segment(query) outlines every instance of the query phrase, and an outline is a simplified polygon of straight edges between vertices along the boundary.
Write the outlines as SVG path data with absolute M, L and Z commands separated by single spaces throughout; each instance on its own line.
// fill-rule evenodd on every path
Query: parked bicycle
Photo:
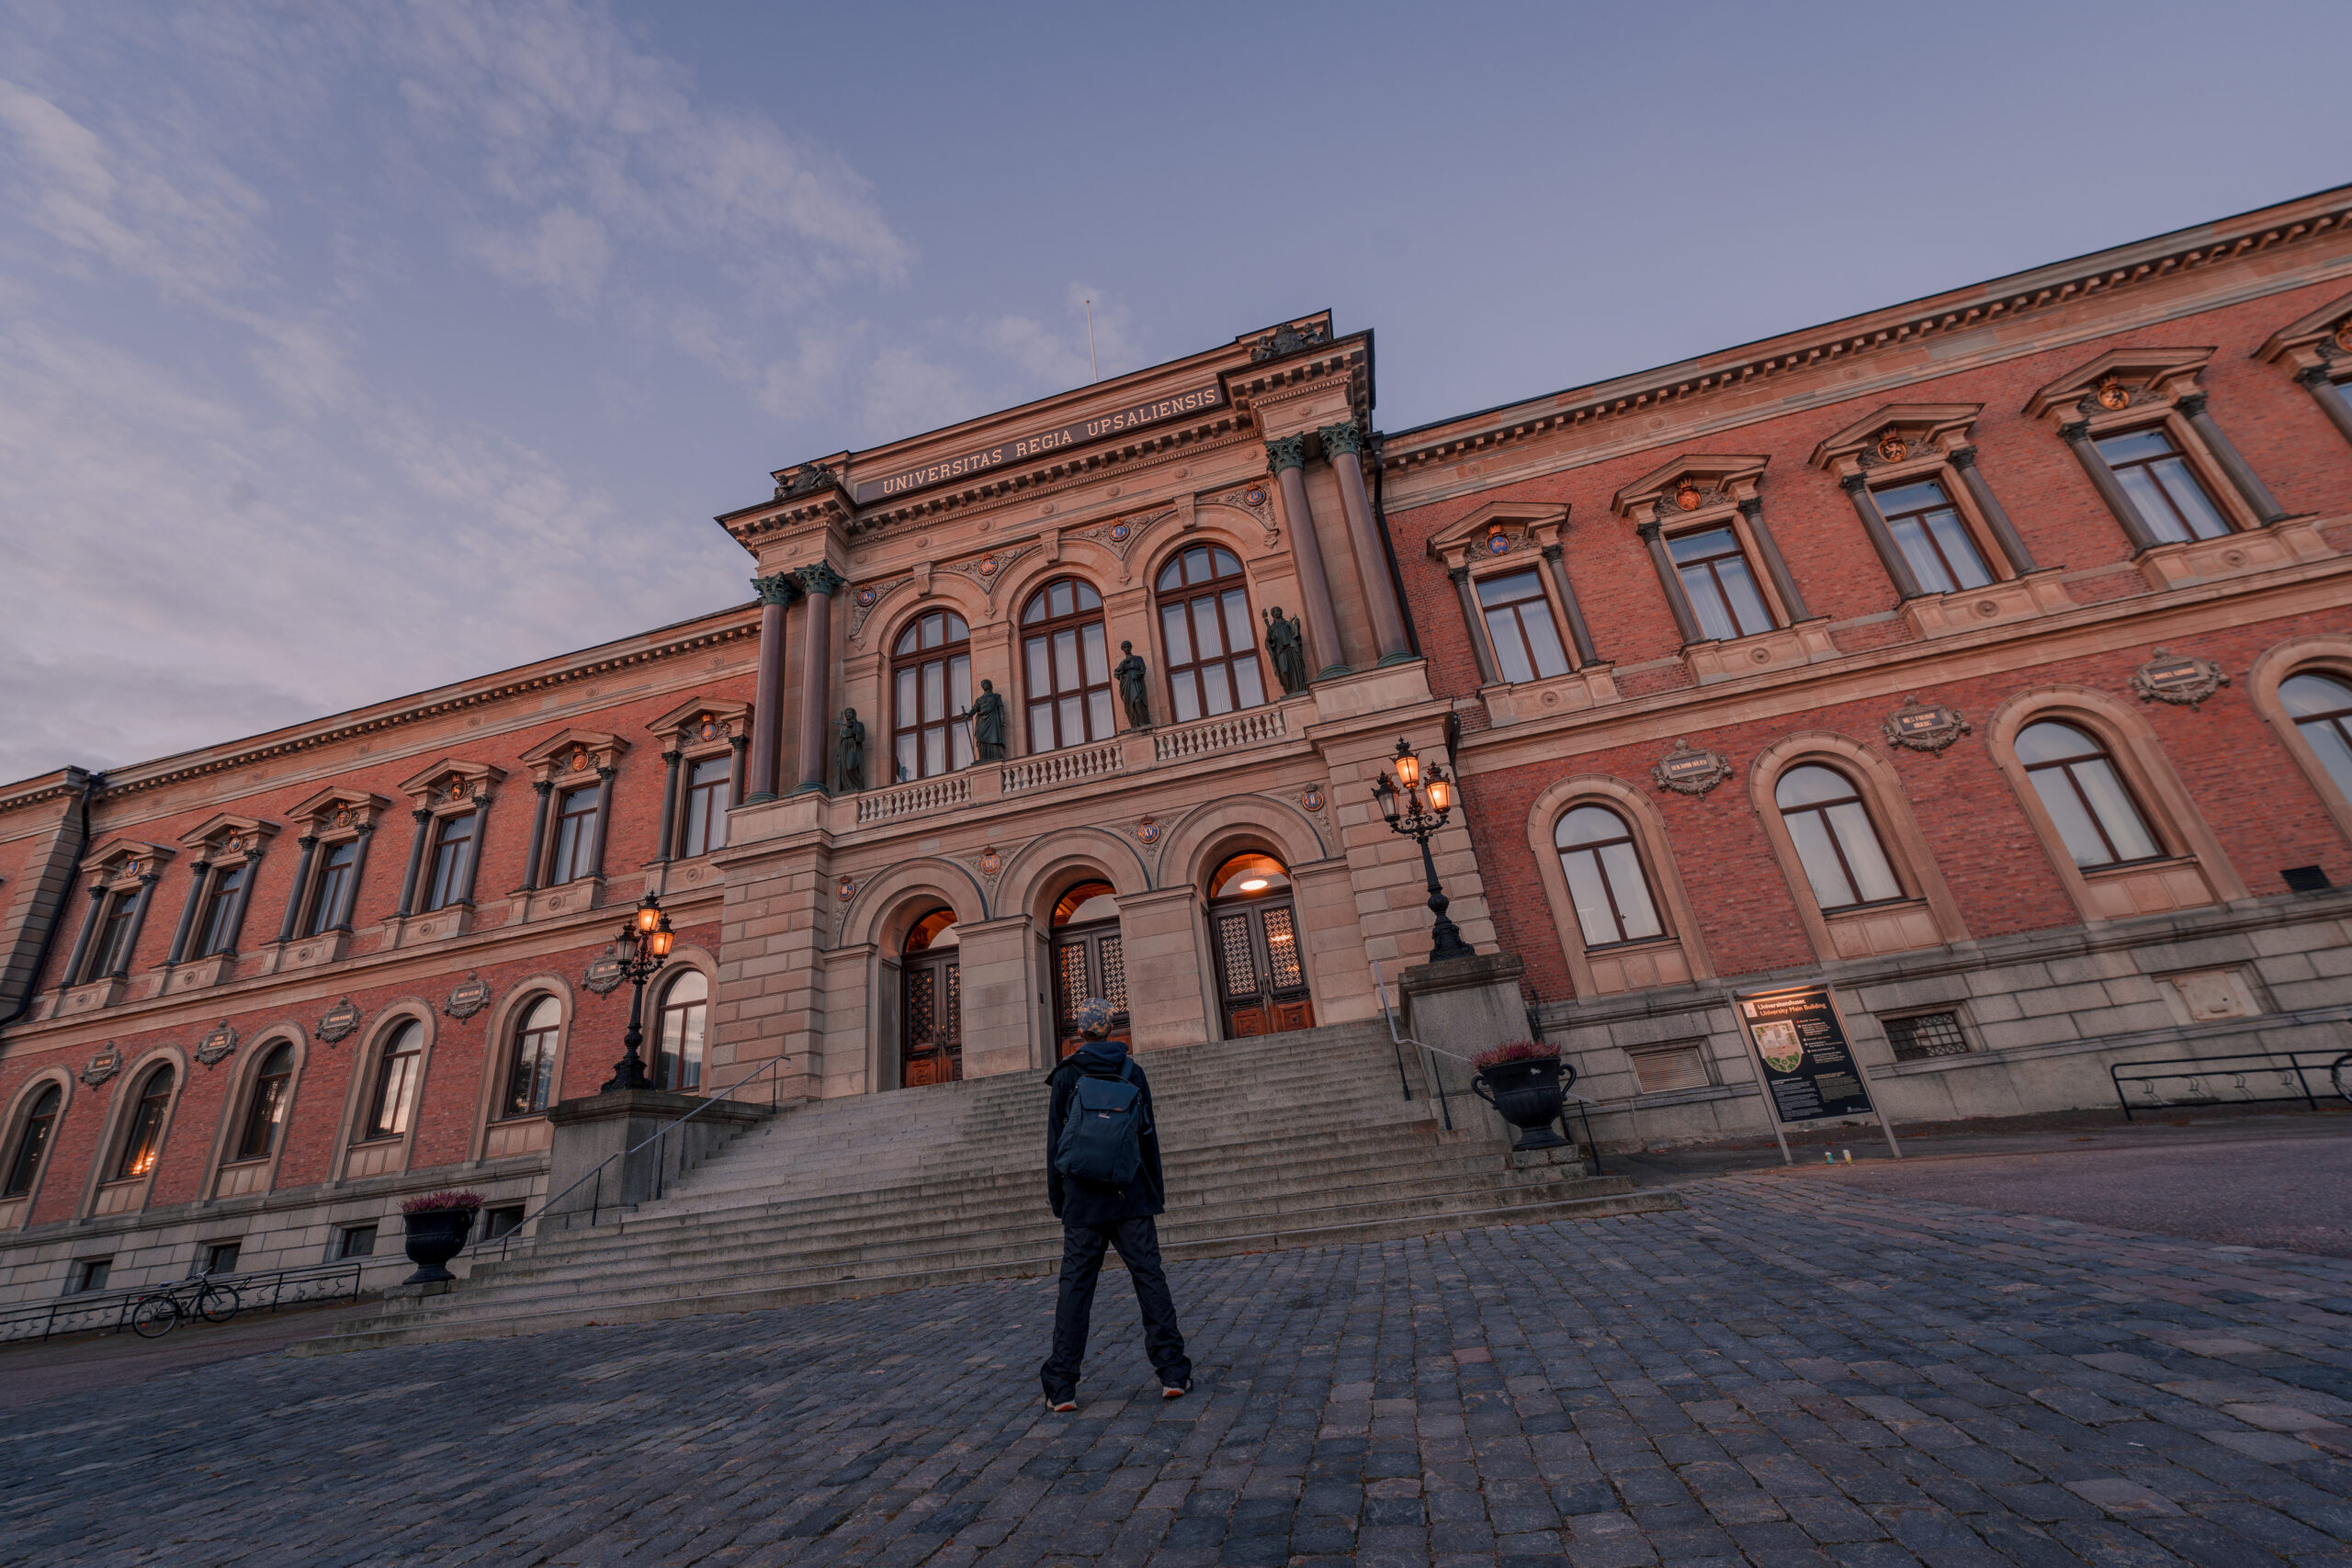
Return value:
M 198 1275 L 175 1286 L 166 1287 L 138 1299 L 131 1310 L 130 1320 L 134 1331 L 142 1337 L 158 1337 L 171 1331 L 184 1317 L 199 1316 L 213 1324 L 226 1324 L 240 1311 L 241 1300 L 235 1288 L 214 1281 L 209 1276 Z
M 2352 1053 L 2347 1053 L 2334 1063 L 2332 1069 L 2333 1082 L 2337 1092 L 2347 1100 L 2352 1100 Z

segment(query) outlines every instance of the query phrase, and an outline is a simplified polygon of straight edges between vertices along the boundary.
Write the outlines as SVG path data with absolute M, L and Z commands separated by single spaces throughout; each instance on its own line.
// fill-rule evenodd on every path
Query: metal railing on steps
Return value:
M 49 1302 L 15 1303 L 0 1309 L 0 1344 L 36 1339 L 46 1342 L 51 1336 L 85 1332 L 118 1332 L 130 1325 L 131 1312 L 141 1300 L 188 1281 L 163 1281 L 98 1292 L 74 1292 Z M 213 1284 L 236 1290 L 242 1311 L 274 1311 L 282 1306 L 358 1299 L 363 1264 L 357 1260 L 267 1270 L 209 1275 Z
M 667 1189 L 669 1151 L 664 1140 L 708 1110 L 729 1100 L 740 1089 L 784 1067 L 792 1058 L 776 1056 L 661 1128 L 655 1134 L 635 1145 L 608 1156 L 558 1194 L 549 1197 L 497 1236 L 481 1236 L 469 1243 L 462 1254 L 482 1258 L 493 1244 L 498 1247 L 496 1261 L 506 1261 L 511 1245 L 558 1205 L 592 1182 L 595 1184 L 587 1208 L 592 1230 L 600 1221 L 605 1173 L 617 1162 L 626 1175 L 628 1160 L 650 1146 L 663 1145 L 653 1159 L 653 1186 L 648 1201 L 659 1200 Z M 684 1174 L 682 1147 L 678 1174 Z
M 1447 1131 L 1454 1130 L 1446 1082 L 1446 1063 L 1453 1063 L 1475 1073 L 1472 1058 L 1401 1033 L 1390 1001 L 1379 963 L 1374 959 L 1371 964 L 1377 992 L 1396 1057 L 1403 1099 L 1409 1102 L 1414 1099 L 1401 1048 L 1408 1044 L 1419 1049 L 1429 1082 L 1436 1087 L 1442 1124 Z M 1589 1124 L 1589 1108 L 1592 1102 L 1573 1091 L 1563 1090 L 1565 1100 L 1573 1103 L 1583 1133 L 1583 1145 L 1589 1153 L 1594 1175 L 1604 1174 Z

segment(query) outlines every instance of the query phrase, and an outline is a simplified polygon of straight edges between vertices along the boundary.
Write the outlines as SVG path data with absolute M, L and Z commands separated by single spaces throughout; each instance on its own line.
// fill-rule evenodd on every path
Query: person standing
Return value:
M 1115 1247 L 1135 1284 L 1148 1356 L 1159 1376 L 1164 1399 L 1181 1398 L 1192 1388 L 1192 1371 L 1159 1253 L 1155 1217 L 1164 1212 L 1165 1186 L 1148 1082 L 1123 1041 L 1107 1038 L 1114 1010 L 1104 998 L 1089 998 L 1078 1010 L 1077 1021 L 1087 1043 L 1048 1075 L 1047 1200 L 1064 1227 L 1064 1247 L 1051 1350 L 1040 1374 L 1046 1404 L 1059 1414 L 1074 1410 L 1093 1302 L 1107 1247 Z

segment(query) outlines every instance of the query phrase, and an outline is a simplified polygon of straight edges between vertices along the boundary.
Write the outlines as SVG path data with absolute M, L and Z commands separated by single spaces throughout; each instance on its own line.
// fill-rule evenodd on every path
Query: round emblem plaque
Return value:
M 1686 481 L 1677 488 L 1674 498 L 1675 503 L 1679 510 L 1686 511 L 1695 510 L 1701 503 L 1701 494 L 1695 486 Z
M 1887 463 L 1899 463 L 1905 461 L 1909 455 L 1909 445 L 1899 435 L 1890 433 L 1882 437 L 1877 446 L 1877 451 L 1880 457 Z
M 2117 381 L 2111 378 L 2101 383 L 2096 394 L 2097 400 L 2102 407 L 2113 411 L 2127 408 L 2132 400 L 2132 392 Z

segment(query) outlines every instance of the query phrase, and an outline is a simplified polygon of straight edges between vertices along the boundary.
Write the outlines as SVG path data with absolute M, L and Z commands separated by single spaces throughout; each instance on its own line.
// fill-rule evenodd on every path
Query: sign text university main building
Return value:
M 582 984 L 628 908 L 655 891 L 681 935 L 646 996 L 649 1052 L 669 1088 L 715 1087 L 782 1055 L 784 1098 L 869 1095 L 1048 1066 L 1068 1038 L 1071 998 L 1108 995 L 1143 1051 L 1363 1021 L 1430 942 L 1420 858 L 1370 795 L 1400 736 L 1460 774 L 1462 807 L 1432 847 L 1461 932 L 1575 1063 L 1604 1144 L 1766 1129 L 1732 993 L 1778 981 L 1828 980 L 1893 1114 L 1939 1118 L 2110 1103 L 2113 1062 L 2334 1043 L 2352 1008 L 2352 187 L 1665 367 L 1399 433 L 1374 434 L 1372 340 L 1319 316 L 948 430 L 781 470 L 772 497 L 719 519 L 755 560 L 757 601 L 638 637 L 99 777 L 71 767 L 0 793 L 0 1298 L 369 1253 L 390 1273 L 403 1198 L 465 1185 L 508 1211 L 546 1190 L 552 1110 L 610 1074 L 629 996 Z

